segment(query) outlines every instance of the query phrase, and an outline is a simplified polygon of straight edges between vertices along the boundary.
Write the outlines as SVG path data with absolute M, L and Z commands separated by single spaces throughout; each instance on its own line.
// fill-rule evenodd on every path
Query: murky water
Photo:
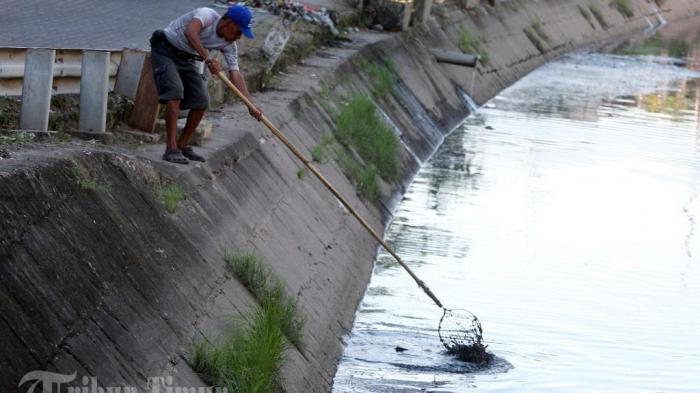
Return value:
M 436 334 L 440 311 L 384 252 L 379 255 L 370 287 L 363 301 L 335 381 L 334 392 L 454 392 L 479 391 L 522 392 L 700 392 L 700 188 L 699 73 L 654 59 L 578 53 L 544 66 L 495 98 L 450 135 L 433 159 L 424 166 L 401 203 L 386 237 L 448 307 L 468 308 L 482 320 L 489 349 L 499 358 L 491 367 L 476 371 L 445 354 Z M 396 345 L 408 350 L 395 352 Z

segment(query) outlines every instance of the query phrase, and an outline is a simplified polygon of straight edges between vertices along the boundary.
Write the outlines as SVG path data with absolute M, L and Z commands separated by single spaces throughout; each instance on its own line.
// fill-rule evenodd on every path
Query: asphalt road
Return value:
M 212 6 L 215 1 L 209 0 L 74 0 L 49 1 L 29 0 L 0 0 L 0 47 L 33 47 L 103 49 L 148 48 L 148 40 L 154 29 L 165 27 L 170 20 L 197 7 Z

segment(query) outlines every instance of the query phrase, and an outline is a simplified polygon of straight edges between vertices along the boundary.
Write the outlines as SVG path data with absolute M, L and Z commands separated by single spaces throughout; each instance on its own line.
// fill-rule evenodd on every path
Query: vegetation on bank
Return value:
M 380 117 L 374 102 L 364 95 L 354 95 L 336 118 L 335 138 L 342 144 L 353 148 L 368 166 L 374 166 L 381 177 L 387 180 L 394 180 L 398 170 L 397 154 L 398 150 L 398 139 L 394 131 Z
M 373 88 L 373 95 L 379 98 L 384 97 L 393 92 L 393 88 L 398 79 L 394 69 L 393 65 L 390 61 L 380 62 L 375 62 L 367 66 L 367 70 L 369 74 Z
M 398 153 L 399 141 L 395 133 L 385 121 L 381 119 L 373 101 L 369 97 L 358 94 L 352 97 L 335 117 L 336 127 L 334 133 L 323 137 L 320 143 L 312 149 L 312 156 L 315 161 L 324 163 L 333 155 L 340 167 L 355 184 L 360 195 L 368 200 L 375 201 L 380 197 L 379 177 L 389 181 L 395 180 L 398 172 Z
M 260 305 L 255 312 L 235 321 L 219 340 L 213 343 L 195 343 L 193 362 L 194 369 L 213 385 L 227 387 L 229 392 L 252 393 L 263 393 L 281 391 L 280 369 L 285 359 L 284 352 L 290 343 L 300 349 L 303 347 L 302 332 L 304 321 L 300 314 L 297 301 L 286 296 L 281 281 L 273 277 L 258 256 L 249 252 L 240 251 L 232 254 L 225 252 L 225 260 L 238 280 L 247 288 Z
M 368 200 L 375 201 L 380 197 L 379 178 L 389 182 L 394 181 L 398 173 L 398 158 L 399 140 L 391 126 L 385 121 L 370 96 L 359 94 L 355 94 L 345 100 L 338 111 L 331 106 L 332 99 L 330 89 L 324 85 L 319 92 L 320 104 L 334 119 L 336 127 L 333 133 L 324 135 L 319 143 L 311 149 L 311 155 L 314 161 L 324 163 L 333 158 L 355 185 L 359 194 Z M 371 87 L 371 96 L 378 98 L 386 97 L 393 94 L 398 77 L 391 62 L 383 60 L 372 63 L 360 59 L 358 66 L 368 75 Z
M 642 56 L 647 55 L 666 55 L 675 58 L 684 58 L 688 56 L 691 50 L 691 44 L 684 40 L 680 39 L 673 39 L 666 41 L 658 33 L 653 36 L 648 38 L 639 44 L 625 47 L 615 51 L 616 54 L 627 55 L 638 55 Z
M 480 60 L 483 64 L 489 64 L 489 57 L 488 52 L 484 50 L 478 37 L 474 34 L 467 28 L 463 28 L 460 33 L 459 44 L 459 48 L 463 53 L 474 54 L 479 56 Z
M 632 6 L 630 0 L 612 0 L 612 3 L 621 14 L 626 18 L 630 18 L 634 16 L 634 11 Z
M 280 314 L 279 327 L 291 344 L 301 350 L 303 349 L 303 341 L 302 330 L 305 322 L 301 315 L 296 299 L 286 296 L 283 283 L 277 278 L 273 277 L 269 271 L 264 267 L 262 259 L 250 252 L 241 251 L 231 254 L 227 252 L 225 256 L 226 261 L 236 277 L 249 291 L 258 302 L 263 309 L 270 307 Z
M 94 176 L 88 172 L 88 170 L 75 163 L 73 167 L 73 173 L 77 180 L 79 187 L 83 190 L 101 193 L 108 193 L 111 189 L 110 185 L 107 183 L 99 180 Z
M 593 4 L 590 4 L 588 8 L 592 14 L 596 19 L 602 28 L 606 30 L 609 28 L 609 25 L 603 14 L 597 6 Z
M 280 323 L 282 311 L 278 304 L 270 304 L 257 310 L 250 321 L 239 320 L 214 344 L 200 343 L 195 345 L 193 367 L 210 385 L 226 387 L 230 393 L 266 393 L 281 390 L 280 371 L 284 358 L 284 351 L 286 347 L 285 337 L 280 327 Z
M 578 7 L 579 11 L 584 18 L 588 23 L 594 30 L 597 29 L 597 28 L 593 20 L 593 16 L 589 10 L 583 6 L 582 5 L 578 5 Z
M 23 133 L 18 133 L 0 134 L 0 145 L 22 145 L 33 142 L 33 138 L 31 133 L 25 133 L 21 132 Z
M 540 52 L 543 53 L 546 51 L 547 47 L 546 43 L 549 39 L 548 35 L 544 32 L 541 25 L 541 21 L 539 19 L 535 19 L 524 31 L 527 37 Z
M 168 182 L 164 183 L 161 183 L 156 186 L 156 193 L 159 198 L 163 202 L 166 209 L 169 213 L 174 213 L 176 210 L 179 203 L 184 199 L 185 195 L 184 191 L 181 186 L 174 182 Z

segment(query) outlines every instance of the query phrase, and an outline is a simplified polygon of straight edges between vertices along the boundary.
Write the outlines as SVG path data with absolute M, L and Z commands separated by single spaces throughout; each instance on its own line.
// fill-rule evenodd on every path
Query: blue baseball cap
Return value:
M 234 22 L 241 28 L 242 32 L 246 37 L 250 39 L 254 39 L 254 35 L 252 31 L 252 14 L 249 8 L 241 5 L 236 5 L 229 7 L 225 15 Z

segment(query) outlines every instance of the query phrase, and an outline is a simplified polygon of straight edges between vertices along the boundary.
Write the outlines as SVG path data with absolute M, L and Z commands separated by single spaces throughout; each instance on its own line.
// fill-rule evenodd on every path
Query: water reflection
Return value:
M 435 332 L 441 312 L 417 289 L 414 282 L 384 252 L 379 252 L 373 278 L 363 302 L 335 381 L 334 392 L 462 392 L 475 390 L 506 392 L 583 392 L 696 391 L 700 380 L 700 270 L 697 263 L 700 247 L 696 226 L 700 203 L 700 152 L 698 141 L 698 74 L 661 58 L 636 58 L 580 53 L 543 67 L 497 97 L 450 135 L 416 178 L 398 208 L 386 239 L 448 306 L 470 308 L 483 321 L 487 345 L 500 359 L 491 370 L 476 370 L 445 355 Z M 404 352 L 395 351 L 396 345 L 408 349 Z

